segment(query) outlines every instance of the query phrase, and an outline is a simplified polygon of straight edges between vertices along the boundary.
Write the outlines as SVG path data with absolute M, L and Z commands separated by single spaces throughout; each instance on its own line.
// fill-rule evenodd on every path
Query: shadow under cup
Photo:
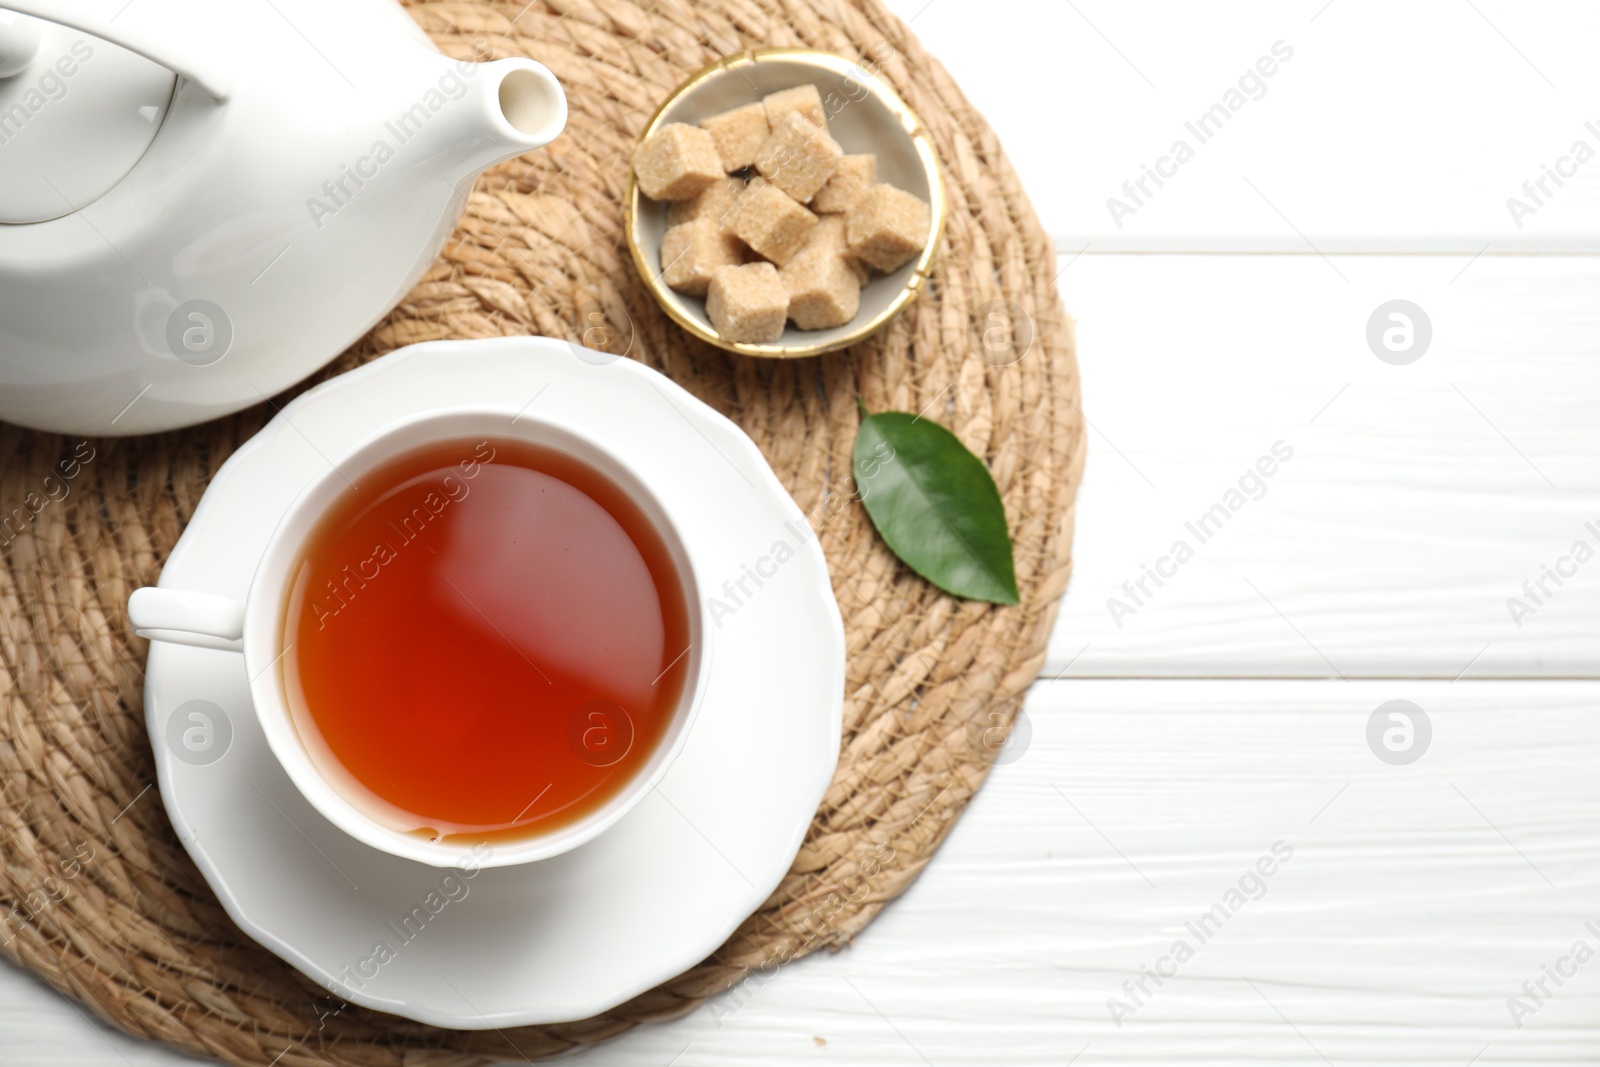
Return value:
M 292 780 L 321 813 L 356 839 L 394 854 L 437 866 L 498 866 L 546 858 L 590 840 L 626 814 L 664 775 L 684 742 L 704 685 L 706 620 L 695 571 L 669 510 L 620 457 L 558 425 L 508 411 L 478 410 L 416 417 L 392 425 L 353 447 L 300 496 L 275 533 L 252 588 L 243 648 L 265 735 Z

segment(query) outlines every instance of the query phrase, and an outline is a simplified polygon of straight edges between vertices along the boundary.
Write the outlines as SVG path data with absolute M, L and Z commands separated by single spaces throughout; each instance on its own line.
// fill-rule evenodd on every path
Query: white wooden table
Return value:
M 1077 565 L 1044 675 L 1026 704 L 1032 741 L 997 771 L 921 880 L 846 952 L 796 963 L 760 988 L 742 988 L 678 1023 L 641 1030 L 591 1055 L 595 1062 L 646 1067 L 752 1064 L 1572 1064 L 1600 1062 L 1600 962 L 1572 957 L 1576 941 L 1600 953 L 1600 643 L 1600 561 L 1572 551 L 1600 545 L 1600 160 L 1577 156 L 1600 151 L 1600 5 L 1554 0 L 1261 0 L 1206 4 L 1096 0 L 894 0 L 998 130 L 1058 245 L 1064 299 L 1078 318 L 1091 455 L 1079 511 Z M 7 1067 L 168 1065 L 184 1058 L 89 1025 L 77 1008 L 16 971 L 0 969 L 0 1059 Z M 1418 305 L 1432 327 L 1429 347 L 1407 366 L 1381 361 L 1367 343 L 1368 318 L 1396 298 Z M 1420 759 L 1394 766 L 1368 747 L 1368 718 L 1391 699 L 1423 708 L 1432 734 Z M 1293 452 L 1269 477 L 1240 480 L 1275 447 Z M 1212 513 L 1204 541 L 1186 526 Z

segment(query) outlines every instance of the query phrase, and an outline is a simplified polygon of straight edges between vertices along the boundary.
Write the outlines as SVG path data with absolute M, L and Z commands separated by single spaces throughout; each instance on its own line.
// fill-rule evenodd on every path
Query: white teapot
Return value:
M 520 58 L 479 64 L 445 58 L 394 0 L 0 0 L 0 95 L 0 419 L 48 431 L 130 435 L 190 425 L 256 404 L 317 370 L 357 339 L 403 297 L 429 266 L 458 219 L 474 179 L 487 167 L 552 141 L 566 124 L 565 94 L 545 66 Z

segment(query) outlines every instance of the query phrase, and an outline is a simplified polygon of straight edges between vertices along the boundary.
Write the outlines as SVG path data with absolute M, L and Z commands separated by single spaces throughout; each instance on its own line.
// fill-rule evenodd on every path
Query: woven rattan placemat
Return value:
M 272 415 L 268 405 L 181 433 L 87 442 L 0 426 L 0 516 L 25 515 L 0 535 L 0 951 L 125 1030 L 240 1064 L 418 1066 L 552 1055 L 688 1009 L 755 969 L 847 942 L 919 874 L 985 776 L 992 749 L 1039 669 L 1069 569 L 1073 506 L 1085 449 L 1071 326 L 1054 291 L 1054 253 L 994 136 L 941 67 L 877 0 L 517 0 L 492 2 L 416 2 L 412 14 L 451 55 L 528 55 L 550 66 L 569 92 L 572 120 L 556 144 L 486 174 L 472 195 L 467 216 L 431 272 L 380 326 L 323 375 L 340 372 L 411 341 L 543 333 L 622 351 L 666 373 L 744 427 L 818 529 L 845 621 L 849 659 L 840 769 L 788 878 L 711 960 L 602 1017 L 582 1023 L 475 1033 L 445 1032 L 338 1002 L 236 930 L 180 846 L 160 804 L 142 710 L 144 643 L 129 635 L 125 605 L 132 589 L 153 582 L 216 468 Z M 790 362 L 734 358 L 689 338 L 661 315 L 632 271 L 621 230 L 623 182 L 631 141 L 661 99 L 688 74 L 719 57 L 766 44 L 823 48 L 876 66 L 928 125 L 945 168 L 951 211 L 938 271 L 924 297 L 879 337 L 842 354 Z M 858 395 L 870 409 L 922 412 L 945 423 L 993 467 L 1015 540 L 1021 606 L 1001 608 L 942 596 L 893 559 L 849 494 Z

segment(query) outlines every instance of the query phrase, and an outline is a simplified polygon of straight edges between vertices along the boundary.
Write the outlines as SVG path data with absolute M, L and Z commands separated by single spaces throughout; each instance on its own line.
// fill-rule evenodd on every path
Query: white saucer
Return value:
M 270 753 L 251 709 L 242 656 L 155 642 L 147 662 L 146 709 L 165 805 L 180 838 L 234 921 L 251 936 L 345 1000 L 434 1025 L 474 1029 L 576 1020 L 607 1010 L 702 961 L 771 894 L 788 869 L 837 766 L 844 680 L 844 634 L 821 551 L 804 518 L 746 434 L 672 382 L 637 363 L 538 337 L 413 345 L 317 387 L 294 401 L 220 469 L 162 573 L 160 585 L 243 598 L 268 536 L 301 486 L 356 440 L 399 416 L 455 405 L 513 401 L 571 428 L 601 433 L 684 516 L 683 537 L 710 594 L 728 606 L 710 636 L 711 681 L 686 746 L 659 788 L 596 841 L 551 860 L 459 876 L 368 849 L 323 820 L 299 794 Z M 721 587 L 759 565 L 772 573 L 733 602 Z M 779 565 L 771 557 L 780 540 L 795 553 Z

